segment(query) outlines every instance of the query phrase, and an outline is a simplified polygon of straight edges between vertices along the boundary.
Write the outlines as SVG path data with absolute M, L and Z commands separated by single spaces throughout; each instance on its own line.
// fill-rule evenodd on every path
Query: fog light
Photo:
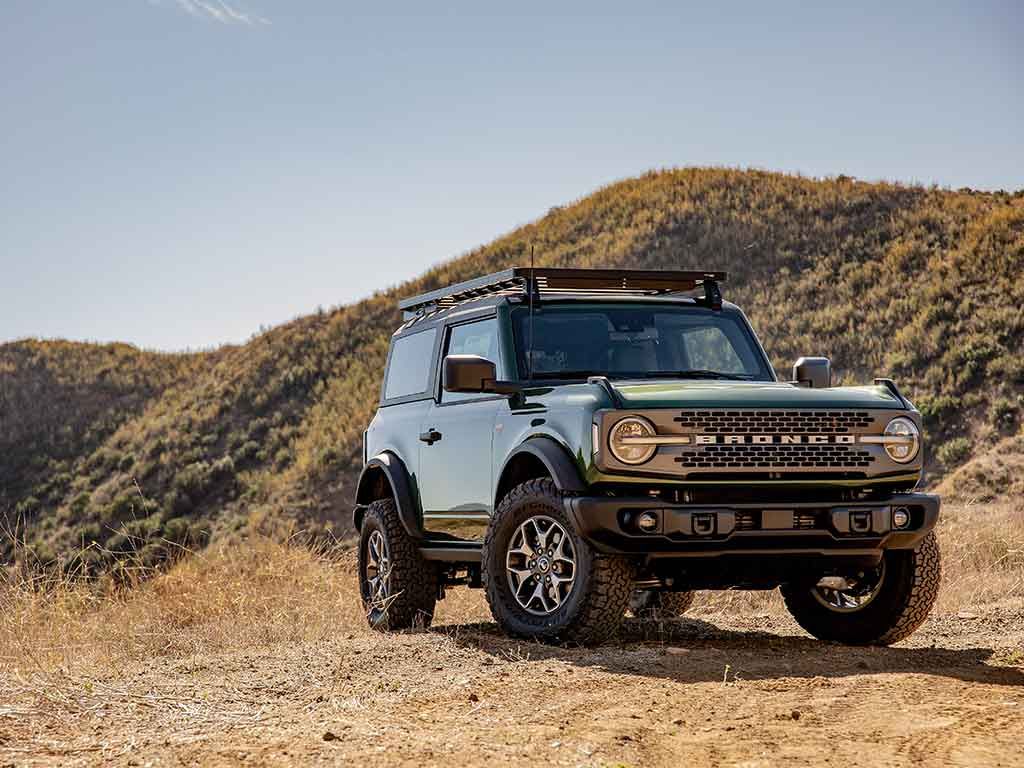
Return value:
M 904 507 L 898 507 L 893 510 L 892 519 L 893 527 L 899 529 L 906 528 L 910 523 L 911 518 L 909 510 Z
M 654 532 L 658 527 L 658 516 L 653 512 L 648 511 L 641 514 L 637 519 L 637 525 L 639 529 L 645 532 Z

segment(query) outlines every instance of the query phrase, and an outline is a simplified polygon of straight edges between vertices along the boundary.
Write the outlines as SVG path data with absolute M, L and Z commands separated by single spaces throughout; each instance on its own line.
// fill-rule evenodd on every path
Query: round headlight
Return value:
M 609 445 L 612 455 L 622 463 L 631 464 L 640 464 L 649 460 L 657 452 L 657 446 L 650 444 L 635 444 L 632 439 L 652 437 L 656 435 L 656 430 L 650 422 L 640 417 L 628 417 L 619 421 L 612 427 L 609 437 Z
M 889 422 L 883 433 L 889 437 L 896 437 L 905 438 L 900 442 L 885 443 L 885 450 L 894 461 L 901 463 L 907 463 L 911 461 L 917 456 L 920 446 L 920 434 L 918 428 L 910 419 L 903 417 L 898 417 Z

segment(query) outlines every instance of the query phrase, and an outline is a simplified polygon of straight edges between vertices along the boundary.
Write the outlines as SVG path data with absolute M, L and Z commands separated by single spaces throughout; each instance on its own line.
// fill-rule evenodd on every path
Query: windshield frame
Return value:
M 729 375 L 718 377 L 696 375 L 687 376 L 680 372 L 679 380 L 774 383 L 778 381 L 775 371 L 764 349 L 743 312 L 734 305 L 726 303 L 721 310 L 713 310 L 691 301 L 667 300 L 611 300 L 555 299 L 537 303 L 536 309 L 555 306 L 569 306 L 583 310 L 613 307 L 645 306 L 652 309 L 661 308 L 670 311 L 691 311 L 702 314 L 727 315 L 734 321 L 749 344 L 761 369 L 758 373 L 751 376 Z M 562 375 L 555 375 L 551 372 L 528 378 L 522 364 L 523 357 L 518 330 L 518 317 L 529 311 L 528 305 L 522 304 L 512 308 L 509 317 L 516 373 L 519 381 L 531 384 L 548 385 L 558 382 L 575 382 L 584 381 L 590 376 L 603 376 L 611 380 L 632 381 L 662 381 L 672 378 L 672 372 L 655 371 L 649 374 L 641 374 L 613 372 L 589 372 L 584 376 L 581 372 L 569 371 Z

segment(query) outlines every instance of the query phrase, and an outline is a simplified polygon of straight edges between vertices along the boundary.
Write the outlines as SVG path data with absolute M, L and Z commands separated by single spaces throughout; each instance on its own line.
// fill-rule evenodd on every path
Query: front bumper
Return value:
M 668 504 L 651 497 L 580 496 L 566 498 L 566 507 L 579 533 L 601 553 L 644 555 L 650 559 L 671 558 L 706 558 L 742 556 L 877 557 L 886 549 L 913 549 L 936 525 L 941 501 L 937 495 L 912 493 L 891 495 L 883 501 L 847 503 L 751 503 L 720 505 Z M 904 508 L 909 514 L 909 523 L 901 529 L 893 524 L 893 511 Z M 642 531 L 638 521 L 647 512 L 656 517 L 656 527 Z

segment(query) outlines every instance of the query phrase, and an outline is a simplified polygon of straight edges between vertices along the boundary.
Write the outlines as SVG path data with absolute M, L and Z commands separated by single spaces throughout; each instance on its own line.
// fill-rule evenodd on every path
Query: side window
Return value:
M 428 330 L 399 338 L 393 342 L 386 380 L 384 398 L 387 400 L 426 393 L 428 389 L 436 334 L 436 327 Z
M 504 377 L 504 368 L 500 351 L 498 323 L 496 317 L 458 325 L 449 329 L 446 347 L 444 354 L 472 354 L 487 358 L 496 364 L 499 379 Z M 442 402 L 451 402 L 482 397 L 478 393 L 450 393 L 442 390 Z

